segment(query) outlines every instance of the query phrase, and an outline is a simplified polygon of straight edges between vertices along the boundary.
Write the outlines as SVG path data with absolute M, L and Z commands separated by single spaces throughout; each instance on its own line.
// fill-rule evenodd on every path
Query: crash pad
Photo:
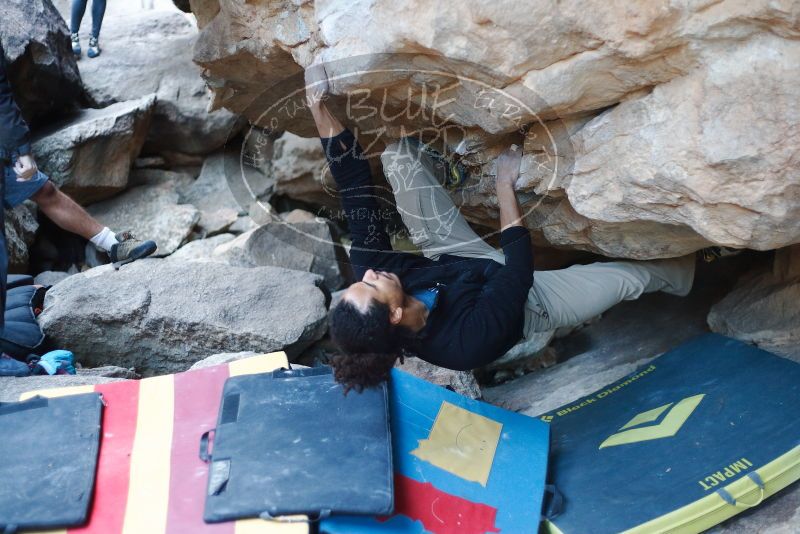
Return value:
M 106 404 L 103 422 L 94 498 L 88 522 L 84 527 L 48 532 L 48 534 L 163 534 L 303 534 L 309 532 L 307 523 L 280 523 L 258 519 L 236 521 L 211 525 L 203 522 L 203 509 L 208 467 L 198 456 L 198 437 L 215 425 L 224 382 L 231 376 L 266 372 L 289 366 L 285 353 L 273 353 L 206 368 L 170 375 L 96 385 L 43 390 L 23 394 L 23 399 L 39 394 L 51 398 L 90 392 L 101 393 Z
M 464 534 L 493 532 L 536 533 L 539 529 L 547 467 L 549 430 L 547 423 L 465 397 L 415 377 L 398 369 L 393 369 L 390 383 L 390 407 L 395 475 L 395 513 L 389 516 L 366 518 L 352 516 L 332 517 L 321 522 L 320 531 L 330 533 L 405 533 Z
M 0 404 L 0 531 L 7 530 L 75 526 L 85 522 L 92 497 L 100 436 L 102 405 L 100 394 L 89 393 L 63 398 L 52 399 L 37 397 L 18 402 Z
M 284 370 L 228 378 L 224 387 L 217 425 L 213 435 L 213 447 L 204 518 L 212 522 L 259 516 L 275 517 L 296 514 L 307 514 L 315 518 L 344 513 L 373 515 L 391 513 L 393 508 L 392 460 L 387 385 L 344 394 L 343 387 L 335 382 L 330 366 L 313 368 Z
M 797 404 L 800 399 L 800 364 L 726 337 L 709 333 L 667 352 L 621 380 L 541 416 L 551 424 L 552 442 L 551 466 L 552 480 L 565 498 L 562 514 L 547 523 L 550 532 L 575 533 L 659 532 L 698 533 L 755 506 L 800 477 L 800 420 L 797 416 Z

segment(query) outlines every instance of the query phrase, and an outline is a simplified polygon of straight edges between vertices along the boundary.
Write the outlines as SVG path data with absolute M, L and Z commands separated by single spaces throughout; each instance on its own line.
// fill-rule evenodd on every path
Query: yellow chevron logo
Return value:
M 670 403 L 638 414 L 600 445 L 600 449 L 615 446 L 671 437 L 675 435 L 685 423 L 700 403 L 705 395 L 701 394 L 685 398 L 677 403 Z M 652 424 L 660 418 L 666 412 L 660 423 Z

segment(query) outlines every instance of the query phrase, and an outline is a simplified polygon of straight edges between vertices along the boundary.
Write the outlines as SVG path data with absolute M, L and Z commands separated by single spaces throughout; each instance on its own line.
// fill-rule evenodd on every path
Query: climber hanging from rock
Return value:
M 485 243 L 470 227 L 442 186 L 448 169 L 416 138 L 404 138 L 387 146 L 380 159 L 401 216 L 421 255 L 392 250 L 389 236 L 380 224 L 381 218 L 368 163 L 357 140 L 327 109 L 324 102 L 328 87 L 324 66 L 318 64 L 306 70 L 306 96 L 333 176 L 338 186 L 352 238 L 350 260 L 358 281 L 350 286 L 330 314 L 330 334 L 343 353 L 332 358 L 336 379 L 348 388 L 370 387 L 385 379 L 397 360 L 410 353 L 433 364 L 461 371 L 483 366 L 505 354 L 512 346 L 537 332 L 578 325 L 622 301 L 635 299 L 644 293 L 660 291 L 683 296 L 690 291 L 694 279 L 695 255 L 666 260 L 605 262 L 534 273 L 532 245 L 513 187 L 519 175 L 522 149 L 512 146 L 498 157 L 495 184 L 500 213 L 500 251 Z
M 3 171 L 0 194 L 5 208 L 10 209 L 29 199 L 33 200 L 44 214 L 60 227 L 83 237 L 108 254 L 110 259 L 117 266 L 151 255 L 156 249 L 155 242 L 138 240 L 129 232 L 114 233 L 89 215 L 81 206 L 62 192 L 38 169 L 31 151 L 29 130 L 14 100 L 6 74 L 4 54 L 0 47 L 0 167 Z M 0 284 L 4 284 L 7 266 L 7 253 L 4 235 L 0 244 Z M 0 290 L 5 296 L 5 285 Z

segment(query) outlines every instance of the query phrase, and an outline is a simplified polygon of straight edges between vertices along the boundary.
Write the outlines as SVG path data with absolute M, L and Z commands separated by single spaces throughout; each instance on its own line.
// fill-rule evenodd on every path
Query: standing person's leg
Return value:
M 71 5 L 70 30 L 72 34 L 78 34 L 83 17 L 87 6 L 88 0 L 72 0 Z
M 106 7 L 106 0 L 92 0 L 92 34 L 89 40 L 89 47 L 87 51 L 87 56 L 90 58 L 95 58 L 100 55 L 101 51 L 99 44 L 99 36 L 101 28 Z
M 106 0 L 92 0 L 92 36 L 97 39 L 99 36 L 106 8 Z
M 685 297 L 691 289 L 694 277 L 695 258 L 693 254 L 679 258 L 649 261 L 632 261 L 597 263 L 586 265 L 576 265 L 565 269 L 549 271 L 537 271 L 534 275 L 534 281 L 526 307 L 525 338 L 536 332 L 550 330 L 565 326 L 575 326 L 605 311 L 624 300 L 633 300 L 645 293 L 661 291 Z
M 72 0 L 70 18 L 71 43 L 73 54 L 79 58 L 82 52 L 80 44 L 79 33 L 80 27 L 88 0 Z
M 476 258 L 489 258 L 504 264 L 504 255 L 490 246 L 473 231 L 439 181 L 447 170 L 421 147 L 420 143 L 414 138 L 404 138 L 387 146 L 381 157 L 385 175 L 391 186 L 399 212 L 414 244 L 421 249 L 425 256 L 434 259 L 444 254 Z

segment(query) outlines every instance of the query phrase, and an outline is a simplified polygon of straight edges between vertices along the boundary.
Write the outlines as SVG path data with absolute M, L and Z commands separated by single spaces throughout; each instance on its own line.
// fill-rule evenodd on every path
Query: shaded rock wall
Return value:
M 29 249 L 33 243 L 39 226 L 36 219 L 36 206 L 31 202 L 26 202 L 5 212 L 5 222 L 6 248 L 8 256 L 8 270 L 12 273 L 24 273 L 27 269 L 30 256 Z
M 713 331 L 755 344 L 764 349 L 800 361 L 800 246 L 796 245 L 776 251 L 774 262 L 771 269 L 758 269 L 743 276 L 735 288 L 721 300 L 712 307 L 708 315 L 708 324 Z
M 376 150 L 406 129 L 438 129 L 438 147 L 463 155 L 479 179 L 454 196 L 474 222 L 495 226 L 497 215 L 492 185 L 493 161 L 499 146 L 515 139 L 525 143 L 526 155 L 518 188 L 529 212 L 526 221 L 537 237 L 553 244 L 638 259 L 683 255 L 711 243 L 764 250 L 800 242 L 800 179 L 797 173 L 800 119 L 797 109 L 800 54 L 800 6 L 797 2 L 739 1 L 638 1 L 633 3 L 516 1 L 432 3 L 413 0 L 322 1 L 195 1 L 190 2 L 201 30 L 194 54 L 215 94 L 214 104 L 245 115 L 253 122 L 305 136 L 314 135 L 306 112 L 275 114 L 275 122 L 265 123 L 265 115 L 276 101 L 302 86 L 301 69 L 317 59 L 326 62 L 337 112 L 363 132 L 363 138 L 380 137 Z M 427 110 L 387 121 L 385 109 L 401 110 L 411 105 Z M 487 89 L 506 100 L 487 105 Z M 451 125 L 458 134 L 446 139 L 439 134 Z
M 77 65 L 71 50 L 69 30 L 59 13 L 49 0 L 5 0 L 2 7 L 2 22 L 0 26 L 0 39 L 7 64 L 9 77 L 15 94 L 15 99 L 27 121 L 35 125 L 52 115 L 58 115 L 73 107 L 76 100 L 84 94 Z

